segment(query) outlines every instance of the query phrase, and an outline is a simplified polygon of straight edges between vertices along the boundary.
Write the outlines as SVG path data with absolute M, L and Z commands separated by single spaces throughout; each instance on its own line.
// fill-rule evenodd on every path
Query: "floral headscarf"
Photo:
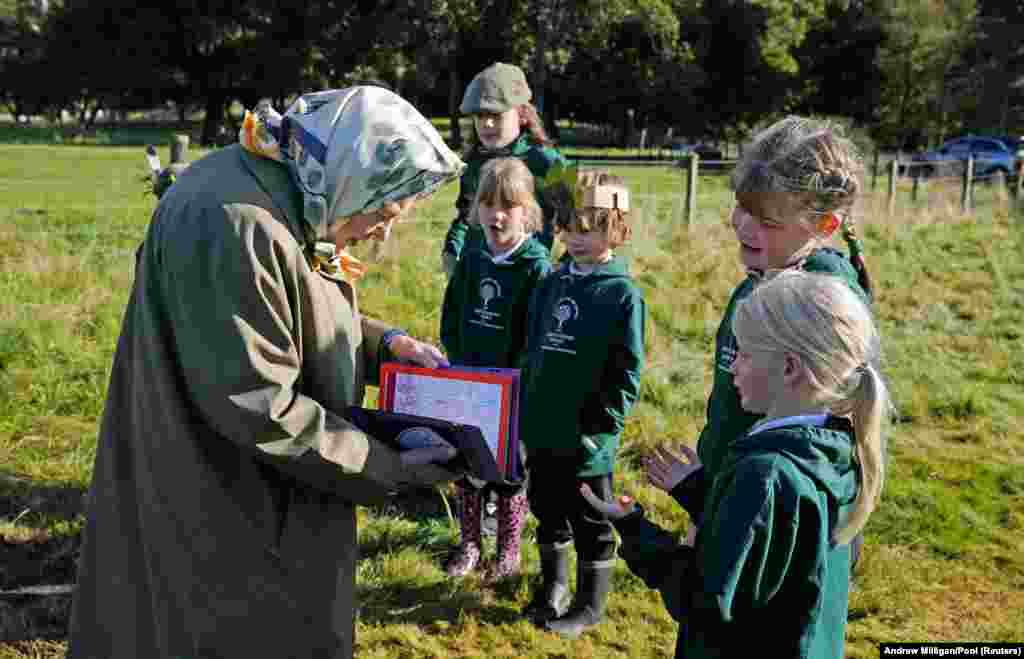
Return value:
M 303 196 L 303 219 L 315 239 L 325 239 L 338 219 L 378 209 L 388 202 L 431 193 L 444 183 L 459 177 L 466 164 L 445 144 L 434 126 L 403 98 L 381 87 L 360 86 L 303 95 L 281 116 L 268 105 L 259 106 L 255 113 L 246 112 L 238 141 L 249 151 L 287 164 Z

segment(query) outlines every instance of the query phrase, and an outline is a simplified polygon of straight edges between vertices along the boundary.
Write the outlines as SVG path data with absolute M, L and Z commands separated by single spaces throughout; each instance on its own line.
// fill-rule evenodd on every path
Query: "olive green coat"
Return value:
M 394 451 L 350 425 L 340 416 L 347 406 L 362 402 L 364 386 L 378 371 L 384 325 L 360 316 L 352 286 L 312 270 L 303 255 L 297 196 L 284 166 L 228 147 L 192 164 L 167 192 L 156 210 L 137 257 L 135 278 L 116 351 L 99 438 L 70 633 L 69 657 L 105 659 L 231 657 L 351 657 L 353 649 L 357 544 L 355 505 L 382 500 L 404 485 L 455 477 L 439 467 L 413 473 L 402 468 Z

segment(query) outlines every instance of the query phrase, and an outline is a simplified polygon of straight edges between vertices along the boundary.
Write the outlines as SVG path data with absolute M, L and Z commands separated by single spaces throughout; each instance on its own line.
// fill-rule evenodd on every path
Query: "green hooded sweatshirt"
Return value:
M 703 488 L 701 481 L 711 482 L 720 467 L 728 442 L 746 432 L 762 416 L 748 412 L 741 407 L 739 394 L 733 382 L 732 368 L 737 352 L 737 342 L 732 330 L 733 317 L 738 303 L 750 295 L 762 276 L 752 272 L 734 291 L 717 331 L 712 390 L 707 405 L 707 422 L 698 439 L 697 452 L 704 468 L 690 476 L 673 491 L 673 495 L 684 507 L 695 522 L 699 524 L 704 503 L 702 499 L 693 499 L 692 492 Z M 800 266 L 804 271 L 829 274 L 840 277 L 867 303 L 869 298 L 859 285 L 856 270 L 843 253 L 831 248 L 821 248 L 814 251 Z
M 533 237 L 529 237 L 511 255 L 496 262 L 486 246 L 469 248 L 459 261 L 445 292 L 441 315 L 440 338 L 451 362 L 458 365 L 496 367 L 516 367 L 526 339 L 526 315 L 531 293 L 550 268 L 548 250 Z
M 558 162 L 567 162 L 556 149 L 532 143 L 526 133 L 522 134 L 504 149 L 486 150 L 476 147 L 466 159 L 467 166 L 460 179 L 460 192 L 456 201 L 457 217 L 453 221 L 446 236 L 443 251 L 454 255 L 457 260 L 466 248 L 472 246 L 485 247 L 486 243 L 482 230 L 478 226 L 470 224 L 468 218 L 477 190 L 482 166 L 491 159 L 502 157 L 516 157 L 523 161 L 535 178 L 538 202 L 542 209 L 543 227 L 536 235 L 542 245 L 549 250 L 553 247 L 554 234 L 553 223 L 554 209 L 547 204 L 541 192 L 540 180 L 544 178 L 552 166 Z
M 831 543 L 832 533 L 846 520 L 858 490 L 856 466 L 853 461 L 853 428 L 847 419 L 829 416 L 824 427 L 811 424 L 783 426 L 743 435 L 728 445 L 710 490 L 703 523 L 694 548 L 678 544 L 674 536 L 644 518 L 642 509 L 614 523 L 623 541 L 619 551 L 631 570 L 651 587 L 659 589 L 671 615 L 682 622 L 675 656 L 689 659 L 748 656 L 752 639 L 781 657 L 842 659 L 849 595 L 850 547 Z
M 633 282 L 623 261 L 616 257 L 585 275 L 574 272 L 571 261 L 567 261 L 543 280 L 535 292 L 529 306 L 523 394 L 520 418 L 520 439 L 530 451 L 538 450 L 577 459 L 579 478 L 612 473 L 625 418 L 639 394 L 644 355 L 645 304 L 641 293 Z

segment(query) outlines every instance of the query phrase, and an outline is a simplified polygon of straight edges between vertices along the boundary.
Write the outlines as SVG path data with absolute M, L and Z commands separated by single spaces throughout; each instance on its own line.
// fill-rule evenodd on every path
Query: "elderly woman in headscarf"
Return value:
M 453 456 L 442 449 L 430 456 L 402 454 L 345 420 L 346 407 L 361 404 L 365 384 L 375 382 L 380 361 L 399 359 L 431 367 L 445 362 L 438 349 L 359 313 L 353 281 L 365 267 L 342 249 L 351 242 L 383 237 L 415 201 L 460 175 L 463 165 L 426 119 L 402 98 L 380 87 L 357 87 L 302 96 L 282 118 L 267 107 L 247 116 L 239 144 L 216 151 L 187 168 L 161 199 L 136 258 L 135 278 L 116 351 L 98 443 L 70 632 L 69 657 L 114 659 L 206 657 L 351 657 L 353 649 L 357 537 L 355 505 L 379 501 L 405 488 L 446 482 L 460 476 L 439 464 Z

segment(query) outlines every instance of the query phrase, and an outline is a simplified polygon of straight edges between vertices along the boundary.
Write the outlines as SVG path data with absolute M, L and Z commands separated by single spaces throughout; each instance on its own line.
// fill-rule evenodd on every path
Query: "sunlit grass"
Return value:
M 889 436 L 889 473 L 881 506 L 868 525 L 867 548 L 852 597 L 847 652 L 854 657 L 876 657 L 879 640 L 1021 640 L 1024 581 L 1024 381 L 1024 242 L 1015 202 L 990 186 L 978 186 L 975 215 L 959 212 L 959 186 L 934 184 L 912 204 L 905 184 L 891 213 L 881 188 L 859 208 L 868 261 L 878 289 L 875 307 L 885 339 L 885 364 L 899 417 Z M 0 520 L 0 535 L 12 542 L 79 531 L 82 517 L 48 513 L 28 495 L 41 488 L 83 488 L 88 484 L 110 365 L 133 273 L 134 254 L 155 204 L 138 179 L 144 172 L 141 148 L 0 146 L 0 489 L 0 500 L 19 502 L 19 508 Z M 538 570 L 532 520 L 526 528 L 525 576 L 491 586 L 474 577 L 460 582 L 447 581 L 439 565 L 457 534 L 444 517 L 362 510 L 360 539 L 358 657 L 671 657 L 676 629 L 657 596 L 619 565 L 607 623 L 577 642 L 563 641 L 523 623 L 517 612 L 529 598 L 530 575 Z M 703 422 L 714 336 L 729 293 L 742 276 L 726 221 L 731 200 L 722 178 L 701 178 L 697 219 L 689 228 L 682 221 L 684 194 L 680 169 L 615 168 L 629 179 L 638 210 L 633 242 L 623 250 L 648 303 L 647 360 L 640 401 L 628 421 L 617 481 L 666 526 L 685 532 L 686 513 L 641 480 L 639 458 L 653 446 L 694 442 Z M 436 342 L 444 280 L 437 252 L 454 210 L 455 186 L 445 189 L 402 224 L 360 285 L 360 303 L 365 312 L 385 319 Z M 40 641 L 0 647 L 0 657 L 61 657 L 63 644 Z

